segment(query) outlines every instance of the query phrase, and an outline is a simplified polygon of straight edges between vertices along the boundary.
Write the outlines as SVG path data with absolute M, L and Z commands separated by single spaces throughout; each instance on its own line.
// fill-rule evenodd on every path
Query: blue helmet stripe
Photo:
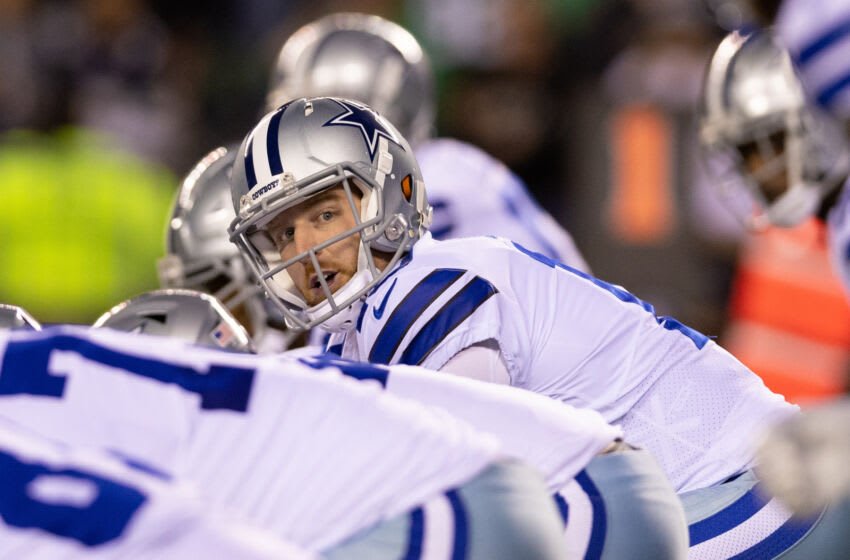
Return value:
M 257 185 L 257 181 L 253 159 L 253 138 L 249 138 L 244 159 L 245 174 L 249 190 Z
M 499 291 L 489 282 L 476 276 L 448 301 L 427 323 L 417 334 L 404 351 L 399 361 L 401 364 L 416 365 L 421 364 L 440 343 L 458 326 L 486 301 Z
M 267 129 L 266 138 L 266 147 L 270 169 L 270 173 L 273 177 L 283 172 L 283 168 L 280 156 L 279 141 L 279 127 L 281 119 L 286 107 L 286 105 L 277 110 L 271 118 Z
M 369 361 L 373 363 L 388 364 L 398 348 L 402 340 L 412 325 L 433 302 L 464 274 L 465 270 L 451 269 L 436 269 L 419 282 L 405 297 L 393 311 L 376 338 L 369 355 Z

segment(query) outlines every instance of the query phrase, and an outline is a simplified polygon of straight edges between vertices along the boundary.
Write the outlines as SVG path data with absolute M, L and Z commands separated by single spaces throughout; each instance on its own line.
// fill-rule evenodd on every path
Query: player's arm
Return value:
M 500 353 L 498 344 L 493 338 L 479 343 L 474 344 L 460 351 L 443 366 L 440 371 L 454 374 L 465 378 L 505 385 L 511 385 L 511 379 L 507 368 Z

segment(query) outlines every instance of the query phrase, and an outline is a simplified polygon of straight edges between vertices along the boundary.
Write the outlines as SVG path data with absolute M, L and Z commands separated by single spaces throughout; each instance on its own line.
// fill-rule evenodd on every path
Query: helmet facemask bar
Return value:
M 284 315 L 291 328 L 307 329 L 324 322 L 347 308 L 368 292 L 372 284 L 368 281 L 379 278 L 389 270 L 408 249 L 410 242 L 406 237 L 399 244 L 383 273 L 378 268 L 370 249 L 372 242 L 384 235 L 387 229 L 387 222 L 383 205 L 382 186 L 374 179 L 365 174 L 357 165 L 348 162 L 338 164 L 304 179 L 284 186 L 279 190 L 244 208 L 231 226 L 231 240 L 242 248 L 261 283 L 271 300 Z M 279 253 L 265 228 L 280 212 L 298 205 L 335 187 L 341 187 L 345 195 L 346 206 L 353 218 L 353 226 L 282 262 Z M 353 236 L 359 236 L 356 274 L 334 293 L 328 283 L 319 260 L 320 252 Z M 316 275 L 324 300 L 311 307 L 296 287 L 287 269 L 299 262 L 308 263 Z M 361 195 L 361 208 L 358 213 L 352 183 Z

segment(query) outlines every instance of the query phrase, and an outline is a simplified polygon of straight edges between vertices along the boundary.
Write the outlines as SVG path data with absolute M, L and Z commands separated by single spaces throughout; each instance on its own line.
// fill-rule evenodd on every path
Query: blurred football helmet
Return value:
M 409 144 L 389 122 L 370 108 L 353 101 L 335 98 L 297 99 L 266 115 L 248 135 L 240 147 L 234 166 L 232 181 L 233 204 L 237 215 L 230 228 L 231 237 L 251 264 L 270 298 L 277 304 L 291 327 L 305 329 L 320 324 L 329 330 L 342 330 L 353 323 L 353 304 L 379 281 L 424 233 L 430 223 L 431 213 L 420 171 Z M 266 228 L 271 220 L 281 212 L 334 187 L 340 187 L 353 215 L 355 226 L 283 262 Z M 351 279 L 332 294 L 318 256 L 323 250 L 352 236 L 360 237 L 356 270 Z M 297 288 L 287 268 L 299 262 L 314 272 L 325 300 L 311 307 Z M 372 251 L 384 253 L 390 261 L 383 271 L 377 270 Z M 360 196 L 360 214 L 356 212 L 355 196 Z
M 160 286 L 164 288 L 186 288 L 211 294 L 232 311 L 243 305 L 250 324 L 246 325 L 255 336 L 261 337 L 267 327 L 268 319 L 265 297 L 237 248 L 229 239 L 227 229 L 234 217 L 230 191 L 230 177 L 237 150 L 218 147 L 200 160 L 184 179 L 176 196 L 166 232 L 166 255 L 158 263 Z
M 190 290 L 174 290 L 170 289 L 147 292 L 118 304 L 98 318 L 92 326 L 100 328 L 109 328 L 120 331 L 176 338 L 196 345 L 247 353 L 254 353 L 254 347 L 250 337 L 242 326 L 227 310 L 220 302 L 210 295 Z
M 747 34 L 732 32 L 720 43 L 709 64 L 705 80 L 700 118 L 700 138 L 705 162 L 717 181 L 724 199 L 735 213 L 752 229 L 760 230 L 770 225 L 791 227 L 814 215 L 823 199 L 846 178 L 850 166 L 846 141 L 837 122 L 808 102 L 787 50 L 779 45 L 769 30 Z
M 42 330 L 41 325 L 25 310 L 18 306 L 4 304 L 0 304 L 0 330 L 7 329 L 25 329 L 38 331 Z
M 434 81 L 429 61 L 416 39 L 401 26 L 377 16 L 353 13 L 338 13 L 324 17 L 299 29 L 283 44 L 274 69 L 265 108 L 270 111 L 284 103 L 299 97 L 334 96 L 357 100 L 370 106 L 392 122 L 407 140 L 414 146 L 430 137 L 434 119 Z

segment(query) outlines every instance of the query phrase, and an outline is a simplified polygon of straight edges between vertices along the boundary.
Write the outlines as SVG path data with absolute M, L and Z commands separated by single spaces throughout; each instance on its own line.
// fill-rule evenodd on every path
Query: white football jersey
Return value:
M 436 241 L 426 236 L 414 246 L 412 253 L 367 298 L 355 327 L 343 337 L 335 335 L 328 344 L 346 358 L 377 363 L 420 365 L 437 370 L 461 350 L 486 340 L 496 340 L 513 385 L 580 407 L 599 411 L 606 421 L 623 427 L 626 441 L 652 451 L 678 492 L 710 486 L 752 465 L 754 439 L 763 427 L 798 410 L 767 389 L 757 376 L 707 337 L 668 317 L 655 317 L 653 307 L 628 292 L 529 251 L 505 239 L 476 238 Z
M 337 368 L 346 375 L 364 381 L 373 381 L 392 394 L 445 410 L 454 416 L 468 422 L 476 428 L 494 435 L 499 441 L 505 454 L 536 468 L 544 477 L 550 491 L 555 492 L 565 487 L 597 455 L 623 434 L 621 429 L 607 423 L 598 412 L 587 409 L 579 409 L 530 392 L 450 375 L 435 375 L 435 372 L 418 367 L 401 365 L 381 366 L 337 359 L 331 354 L 311 355 L 299 349 L 283 356 L 317 368 L 330 367 Z
M 850 298 L 850 179 L 842 187 L 842 191 L 836 204 L 830 211 L 827 218 L 827 240 L 829 256 L 832 266 L 842 283 L 846 293 Z
M 497 441 L 443 412 L 405 401 L 328 369 L 320 375 L 308 367 L 269 357 L 235 354 L 190 346 L 175 340 L 96 329 L 64 327 L 35 333 L 0 333 L 0 416 L 13 419 L 36 431 L 73 444 L 106 447 L 197 484 L 208 502 L 225 506 L 251 522 L 309 550 L 323 550 L 381 520 L 397 515 L 474 477 L 500 454 Z
M 521 179 L 502 163 L 476 147 L 457 140 L 442 138 L 429 140 L 418 146 L 415 152 L 426 186 L 428 199 L 433 208 L 433 222 L 430 229 L 434 238 L 439 239 L 492 235 L 508 238 L 558 261 L 583 271 L 590 271 L 569 233 L 549 214 L 541 208 L 528 192 Z
M 36 436 L 9 422 L 0 422 L 0 559 L 122 559 L 140 558 L 175 559 L 193 558 L 226 559 L 274 559 L 305 560 L 318 557 L 254 528 L 202 502 L 192 487 L 127 464 L 105 451 L 71 447 Z

